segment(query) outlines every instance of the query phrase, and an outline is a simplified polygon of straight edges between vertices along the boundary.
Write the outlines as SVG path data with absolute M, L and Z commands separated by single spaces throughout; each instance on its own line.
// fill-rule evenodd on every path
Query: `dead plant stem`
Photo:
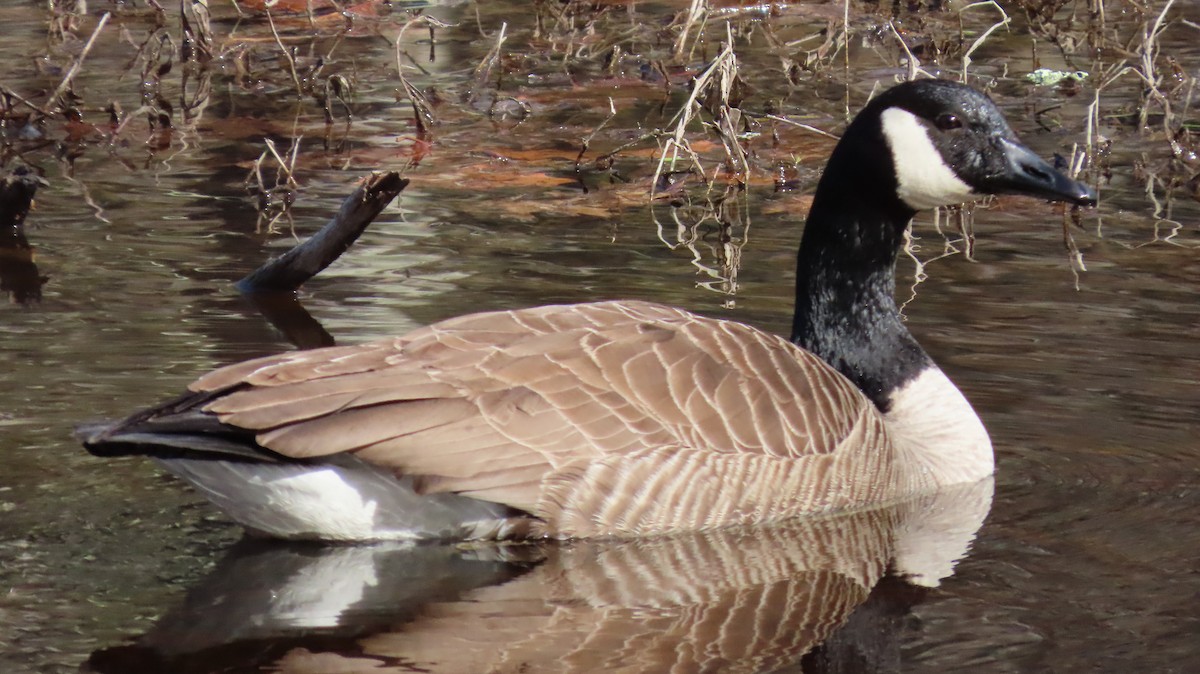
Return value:
M 576 158 L 575 165 L 576 172 L 580 171 L 580 164 L 583 157 L 589 149 L 591 142 L 598 133 L 603 129 L 615 118 L 617 113 L 612 96 L 608 97 L 609 109 L 609 114 L 594 130 L 581 140 L 581 148 L 579 153 Z
M 699 159 L 685 138 L 686 130 L 697 114 L 700 98 L 719 75 L 723 90 L 719 92 L 721 102 L 727 101 L 737 73 L 737 60 L 733 48 L 732 29 L 727 22 L 727 39 L 721 51 L 705 70 L 694 78 L 687 100 L 672 120 L 674 131 L 665 144 L 654 173 L 651 194 L 652 199 L 669 155 L 672 165 L 677 161 L 681 150 L 688 154 L 696 167 L 700 167 Z M 748 171 L 743 153 L 738 148 L 736 153 L 742 162 L 742 168 Z M 732 149 L 727 142 L 726 147 L 731 159 L 735 158 Z M 724 142 L 726 133 L 720 133 Z
M 962 57 L 962 71 L 961 80 L 965 83 L 967 79 L 967 71 L 971 61 L 971 56 L 993 32 L 1002 27 L 1007 27 L 1010 22 L 1010 18 L 1001 6 L 993 0 L 987 0 L 983 2 L 975 2 L 967 5 L 959 10 L 959 16 L 972 8 L 986 6 L 990 6 L 996 9 L 1001 15 L 1001 20 L 991 26 L 971 44 Z
M 772 114 L 766 114 L 764 118 L 797 127 L 813 133 L 827 137 L 836 140 L 840 140 L 840 136 L 810 125 L 799 122 L 780 116 Z
M 907 70 L 906 81 L 911 81 L 916 79 L 918 73 L 923 73 L 929 76 L 920 66 L 921 62 L 913 53 L 897 30 L 893 22 L 889 21 L 888 26 L 892 33 L 903 49 L 907 57 Z
M 47 106 L 54 104 L 67 89 L 76 75 L 77 75 L 84 61 L 95 43 L 97 38 L 111 17 L 111 13 L 106 12 L 102 16 L 93 32 L 69 70 L 54 92 L 49 98 L 47 102 Z
M 674 58 L 679 61 L 682 57 L 688 42 L 688 37 L 694 25 L 699 24 L 696 39 L 692 42 L 693 46 L 699 42 L 699 38 L 703 28 L 704 21 L 708 13 L 707 0 L 691 0 L 690 4 L 682 30 L 675 43 Z
M 6 97 L 10 97 L 34 110 L 44 116 L 49 117 L 53 115 L 51 111 L 28 100 L 21 96 L 15 91 L 7 87 L 0 86 L 0 92 Z
M 298 98 L 303 98 L 303 88 L 297 70 L 295 60 L 287 48 L 282 41 L 277 31 L 271 12 L 268 10 L 266 13 L 273 37 L 283 54 L 289 65 L 289 70 L 295 86 Z

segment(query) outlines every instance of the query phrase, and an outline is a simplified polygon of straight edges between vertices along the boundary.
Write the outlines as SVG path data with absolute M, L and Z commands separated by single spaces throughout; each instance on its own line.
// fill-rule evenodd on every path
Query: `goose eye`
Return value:
M 964 125 L 959 117 L 950 113 L 944 113 L 935 118 L 935 124 L 939 130 L 946 131 L 960 128 Z

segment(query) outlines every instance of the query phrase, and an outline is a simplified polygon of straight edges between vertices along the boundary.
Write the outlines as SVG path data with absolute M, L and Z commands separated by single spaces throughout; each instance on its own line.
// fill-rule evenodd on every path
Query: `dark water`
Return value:
M 1200 531 L 1200 265 L 1198 204 L 1183 195 L 1157 218 L 1138 165 L 1163 166 L 1166 141 L 1122 125 L 1140 87 L 1131 75 L 1112 88 L 1103 130 L 1113 141 L 1105 203 L 1073 233 L 1089 267 L 1075 286 L 1056 208 L 1007 199 L 977 213 L 975 262 L 959 254 L 932 262 L 906 311 L 913 331 L 979 410 L 997 448 L 998 468 L 990 513 L 966 556 L 937 588 L 918 588 L 880 577 L 923 540 L 944 571 L 987 507 L 984 495 L 959 504 L 925 504 L 784 528 L 639 544 L 472 550 L 319 549 L 237 543 L 241 533 L 180 484 L 141 460 L 101 461 L 86 455 L 70 437 L 78 422 L 120 415 L 171 395 L 212 366 L 293 347 L 230 284 L 293 242 L 287 231 L 260 234 L 243 183 L 267 136 L 283 147 L 301 135 L 295 227 L 300 237 L 317 229 L 364 173 L 411 163 L 416 135 L 409 104 L 397 104 L 394 39 L 408 16 L 399 12 L 357 19 L 352 33 L 340 36 L 340 18 L 311 28 L 305 18 L 279 18 L 279 30 L 305 56 L 331 53 L 325 72 L 354 80 L 350 125 L 336 103 L 331 129 L 310 96 L 299 102 L 263 19 L 237 20 L 228 3 L 212 3 L 220 51 L 249 44 L 253 76 L 240 83 L 229 58 L 215 62 L 208 106 L 190 123 L 178 111 L 170 141 L 153 148 L 144 122 L 131 123 L 115 142 L 94 134 L 74 142 L 61 119 L 44 126 L 45 139 L 12 139 L 4 170 L 19 156 L 48 177 L 25 231 L 43 284 L 38 302 L 0 302 L 0 671 L 183 671 L 603 671 L 769 671 L 1187 672 L 1200 670 L 1198 535 Z M 749 191 L 725 201 L 726 229 L 708 219 L 681 233 L 695 243 L 677 247 L 676 223 L 700 220 L 703 191 L 691 190 L 692 207 L 648 206 L 652 141 L 618 154 L 615 178 L 586 162 L 581 180 L 573 168 L 580 141 L 605 120 L 610 96 L 618 114 L 594 139 L 590 159 L 668 122 L 725 28 L 716 22 L 694 56 L 670 63 L 670 4 L 609 7 L 589 32 L 590 13 L 543 6 L 540 36 L 528 2 L 432 7 L 444 22 L 432 60 L 426 28 L 409 27 L 402 44 L 426 72 L 405 69 L 413 83 L 439 92 L 432 150 L 407 172 L 413 183 L 342 259 L 303 289 L 302 304 L 342 344 L 361 342 L 469 311 L 606 298 L 647 298 L 784 332 L 790 320 L 792 260 L 812 183 L 832 141 L 791 127 L 761 127 Z M 749 110 L 776 108 L 801 121 L 835 131 L 876 85 L 903 71 L 881 14 L 855 7 L 850 70 L 837 58 L 788 86 L 764 24 L 785 44 L 841 23 L 840 5 L 733 12 Z M 1001 78 L 995 94 L 1029 144 L 1043 154 L 1066 153 L 1080 140 L 1091 88 L 1073 97 L 1019 80 L 1031 67 L 1029 33 L 1020 19 L 974 54 L 973 73 Z M 41 3 L 2 7 L 1 84 L 43 103 L 97 22 L 91 16 L 67 42 L 49 40 Z M 137 47 L 156 27 L 151 11 L 126 7 L 98 39 L 75 86 L 86 121 L 104 125 L 102 107 L 115 97 L 128 112 L 139 107 Z M 929 35 L 958 38 L 958 18 L 924 11 L 899 17 L 910 43 Z M 501 101 L 473 73 L 508 21 Z M 1163 38 L 1185 74 L 1200 68 L 1191 29 L 1177 22 Z M 926 218 L 916 223 L 924 260 L 938 256 L 944 241 Z M 711 169 L 721 154 L 695 125 L 690 133 Z M 181 65 L 163 78 L 163 97 L 178 102 Z M 623 38 L 626 56 L 606 70 L 601 55 Z M 964 18 L 973 36 L 992 23 L 985 11 Z M 780 172 L 799 182 L 798 192 L 774 191 Z M 1066 65 L 1042 40 L 1041 65 Z M 1047 114 L 1062 125 L 1039 126 L 1032 113 L 1060 105 Z M 822 36 L 783 51 L 817 49 Z

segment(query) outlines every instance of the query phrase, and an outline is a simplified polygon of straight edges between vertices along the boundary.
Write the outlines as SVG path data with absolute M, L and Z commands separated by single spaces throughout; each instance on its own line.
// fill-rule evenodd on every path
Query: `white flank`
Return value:
M 229 516 L 249 529 L 281 538 L 343 541 L 488 538 L 502 536 L 507 521 L 503 506 L 452 494 L 422 495 L 413 490 L 411 478 L 400 478 L 351 457 L 343 457 L 337 464 L 259 463 L 187 459 L 158 460 L 168 471 L 189 482 Z
M 899 197 L 915 210 L 923 210 L 962 203 L 973 199 L 976 195 L 973 190 L 956 175 L 933 144 L 924 125 L 911 112 L 895 107 L 884 110 L 881 116 L 884 135 L 891 151 L 897 179 Z
M 925 481 L 937 486 L 975 482 L 994 474 L 993 450 L 987 431 L 966 398 L 939 368 L 931 366 L 907 384 L 893 392 L 890 398 L 891 406 L 884 419 L 897 451 L 897 461 L 915 466 Z

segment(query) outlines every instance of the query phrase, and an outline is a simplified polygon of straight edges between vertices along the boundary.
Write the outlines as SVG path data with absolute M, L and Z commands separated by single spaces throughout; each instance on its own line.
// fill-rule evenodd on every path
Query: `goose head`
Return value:
M 1094 205 L 1097 197 L 1091 187 L 1067 177 L 1022 144 L 990 97 L 966 85 L 945 80 L 919 80 L 896 85 L 870 103 L 845 135 L 858 152 L 869 149 L 862 144 L 881 137 L 890 155 L 897 200 L 911 212 L 966 202 L 989 194 L 1018 194 L 1081 205 Z M 875 130 L 854 128 L 858 124 Z
M 884 407 L 887 390 L 903 382 L 930 363 L 901 324 L 894 302 L 895 263 L 908 223 L 917 211 L 962 203 L 991 194 L 1018 194 L 1081 205 L 1095 204 L 1096 194 L 1089 186 L 1065 176 L 1023 144 L 989 96 L 958 82 L 928 79 L 902 83 L 878 95 L 855 117 L 832 152 L 809 211 L 798 256 L 796 288 L 797 302 L 792 341 L 820 356 L 853 381 Z

